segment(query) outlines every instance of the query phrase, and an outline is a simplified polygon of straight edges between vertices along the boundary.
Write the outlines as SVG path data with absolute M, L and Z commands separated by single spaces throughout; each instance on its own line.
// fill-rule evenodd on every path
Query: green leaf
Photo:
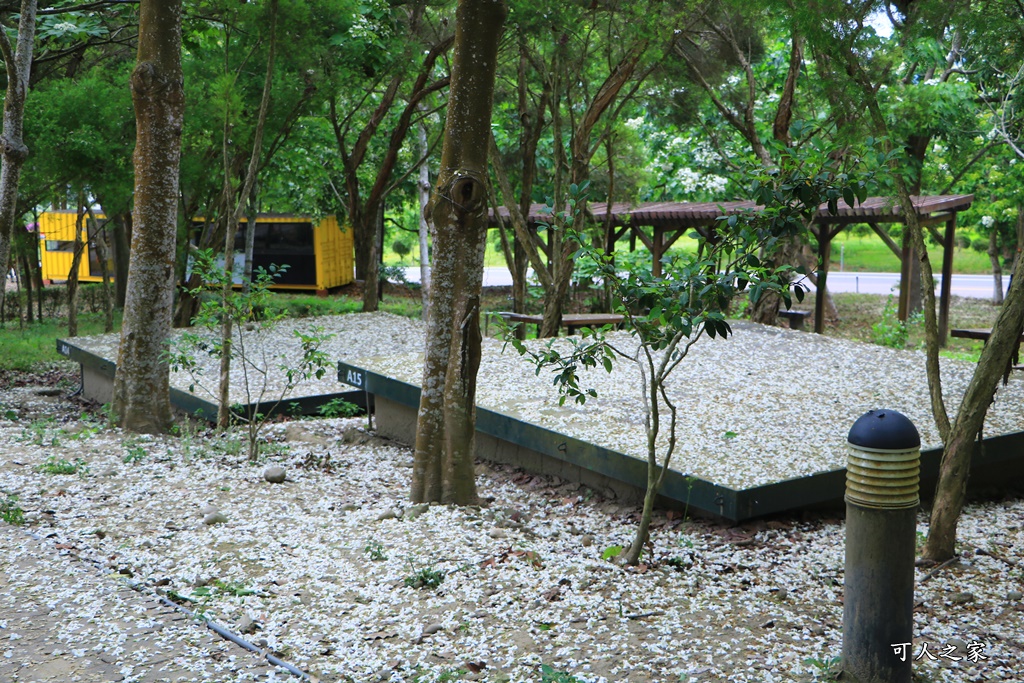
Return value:
M 844 200 L 849 207 L 854 207 L 856 200 L 853 189 L 848 186 L 844 186 L 842 190 Z
M 602 553 L 601 557 L 605 560 L 611 560 L 615 558 L 621 554 L 624 548 L 620 545 L 612 545 L 605 549 Z

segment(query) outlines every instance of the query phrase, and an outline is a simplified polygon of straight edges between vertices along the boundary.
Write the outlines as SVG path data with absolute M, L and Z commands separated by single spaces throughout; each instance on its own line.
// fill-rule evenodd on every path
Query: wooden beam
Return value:
M 901 259 L 901 270 L 898 315 L 898 319 L 905 322 L 908 318 L 912 267 L 912 262 L 914 257 L 914 253 L 908 233 L 905 229 L 903 232 L 903 243 Z
M 668 236 L 663 245 L 664 250 L 666 251 L 681 237 L 686 233 L 686 229 L 679 229 L 671 232 Z
M 900 248 L 891 237 L 878 223 L 872 222 L 868 222 L 869 227 L 877 234 L 902 263 L 903 258 L 903 254 Z
M 943 244 L 942 278 L 940 289 L 940 306 L 938 326 L 939 342 L 940 347 L 946 345 L 948 331 L 951 288 L 951 282 L 955 241 L 956 216 L 954 212 L 946 223 L 945 238 Z
M 662 273 L 662 268 L 661 259 L 665 252 L 664 239 L 664 228 L 655 227 L 653 230 L 653 243 L 651 248 L 652 256 L 652 275 L 655 277 L 661 277 Z
M 830 232 L 827 228 L 821 230 L 818 241 L 819 249 L 819 267 L 817 275 L 817 280 L 815 303 L 814 333 L 822 334 L 824 330 L 824 321 L 825 301 L 827 294 L 826 284 L 828 271 L 830 263 L 831 243 Z
M 647 236 L 639 226 L 634 226 L 631 235 L 641 238 L 640 239 L 643 243 L 653 254 L 654 250 L 654 244 L 653 239 Z

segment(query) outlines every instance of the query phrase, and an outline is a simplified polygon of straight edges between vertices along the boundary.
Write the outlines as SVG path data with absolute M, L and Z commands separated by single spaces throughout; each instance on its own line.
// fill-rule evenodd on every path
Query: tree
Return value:
M 23 140 L 24 109 L 31 71 L 37 2 L 33 0 L 23 0 L 19 16 L 16 46 L 13 50 L 4 25 L 0 25 L 0 49 L 5 63 L 7 83 L 4 105 L 3 130 L 0 140 L 0 153 L 2 160 L 0 167 L 0 265 L 6 277 L 10 255 L 11 238 L 17 217 L 18 192 L 21 169 L 29 151 Z M 0 289 L 0 310 L 3 310 L 5 290 Z
M 268 8 L 270 13 L 269 42 L 265 80 L 253 136 L 251 155 L 243 177 L 242 185 L 236 200 L 232 167 L 231 143 L 232 113 L 230 106 L 225 106 L 223 126 L 223 149 L 224 179 L 223 202 L 227 216 L 227 226 L 224 251 L 225 272 L 229 274 L 221 283 L 223 301 L 229 300 L 233 283 L 235 242 L 240 219 L 248 204 L 252 203 L 251 194 L 254 190 L 262 148 L 263 134 L 271 99 L 276 48 L 277 0 L 271 0 Z M 221 323 L 221 345 L 218 412 L 217 423 L 220 428 L 227 428 L 231 418 L 231 410 L 229 397 L 233 335 L 235 319 L 225 311 Z M 247 244 L 251 244 L 256 229 L 255 213 L 248 225 Z M 251 275 L 251 246 L 247 247 L 249 271 L 243 274 L 243 285 Z
M 415 502 L 435 501 L 465 505 L 477 503 L 474 470 L 476 376 L 481 359 L 480 303 L 487 224 L 487 161 L 498 46 L 506 13 L 504 0 L 460 0 L 457 9 L 452 73 L 442 157 L 434 194 L 430 203 L 434 261 L 421 398 L 416 431 L 411 499 Z
M 176 225 L 179 191 L 178 176 L 184 108 L 185 104 L 181 60 L 182 0 L 141 0 L 140 21 L 136 67 L 132 74 L 131 85 L 136 116 L 137 141 L 134 156 L 135 182 L 132 241 L 125 307 L 113 394 L 113 412 L 121 426 L 132 431 L 158 433 L 168 429 L 172 420 L 169 392 L 169 366 L 163 355 L 165 342 L 170 333 L 173 299 Z
M 956 527 L 964 504 L 971 459 L 977 445 L 988 408 L 992 402 L 1000 377 L 1005 377 L 1010 359 L 1016 351 L 1024 325 L 1024 273 L 1018 261 L 1009 290 L 961 403 L 955 419 L 944 441 L 943 456 L 940 463 L 939 478 L 931 511 L 928 535 L 922 554 L 924 559 L 940 562 L 955 556 Z
M 443 59 L 452 45 L 453 39 L 444 28 L 448 21 L 442 21 L 440 30 L 433 28 L 426 15 L 427 3 L 414 1 L 408 8 L 396 6 L 394 18 L 375 8 L 372 19 L 382 24 L 392 23 L 401 26 L 403 31 L 380 29 L 390 51 L 382 49 L 383 45 L 368 45 L 359 61 L 343 65 L 336 76 L 338 92 L 330 100 L 328 119 L 333 130 L 343 172 L 343 200 L 347 220 L 354 234 L 356 277 L 364 280 L 363 311 L 377 311 L 384 201 L 396 185 L 394 178 L 407 135 L 425 116 L 425 100 L 433 93 L 443 90 L 449 83 L 447 76 L 435 77 L 437 62 Z M 385 142 L 382 138 L 385 131 L 389 133 Z
M 1014 281 L 952 425 L 943 400 L 932 270 L 925 245 L 922 228 L 911 203 L 912 188 L 920 179 L 920 150 L 911 145 L 896 149 L 889 135 L 889 125 L 880 103 L 880 86 L 888 82 L 894 65 L 879 47 L 874 33 L 865 29 L 864 7 L 845 6 L 824 24 L 816 16 L 805 25 L 817 48 L 842 67 L 831 72 L 848 86 L 846 91 L 856 105 L 866 111 L 873 130 L 887 148 L 884 162 L 890 172 L 895 197 L 905 219 L 905 227 L 920 264 L 925 319 L 926 365 L 933 417 L 944 446 L 928 539 L 922 554 L 926 559 L 938 561 L 954 556 L 956 523 L 962 508 L 974 442 L 994 393 L 998 378 L 1005 370 L 1024 322 L 1024 287 Z M 914 14 L 897 27 L 904 28 L 911 19 L 924 21 L 927 27 L 929 18 Z M 938 6 L 911 7 L 911 12 L 937 10 Z M 964 72 L 961 67 L 954 63 L 947 67 L 951 72 Z M 926 110 L 921 113 L 923 121 L 938 114 Z M 909 68 L 917 69 L 916 63 L 910 63 Z
M 555 8 L 545 4 L 543 13 L 527 3 L 517 6 L 513 23 L 518 33 L 517 100 L 520 127 L 519 148 L 501 150 L 502 156 L 495 154 L 494 169 L 522 257 L 508 266 L 521 279 L 528 259 L 544 290 L 544 314 L 540 336 L 555 336 L 561 323 L 562 311 L 573 273 L 573 246 L 562 241 L 562 233 L 551 233 L 545 246 L 524 221 L 538 178 L 538 148 L 545 133 L 550 136 L 551 158 L 546 160 L 545 190 L 557 206 L 563 206 L 567 188 L 572 184 L 580 186 L 589 182 L 594 155 L 603 147 L 625 105 L 632 100 L 647 77 L 657 68 L 685 11 L 670 3 L 650 2 L 624 5 L 595 3 L 583 7 L 564 3 Z M 521 163 L 518 197 L 502 157 L 518 158 Z M 586 207 L 581 207 L 575 228 L 580 232 L 587 221 Z M 526 291 L 520 282 L 514 289 L 519 297 Z
M 625 557 L 626 564 L 637 565 L 647 544 L 654 504 L 678 445 L 677 427 L 680 417 L 667 389 L 672 374 L 686 358 L 690 348 L 704 336 L 726 338 L 733 332 L 724 315 L 736 293 L 747 291 L 754 306 L 764 295 L 775 294 L 789 307 L 793 294 L 802 301 L 804 287 L 790 282 L 793 266 L 772 264 L 772 253 L 804 232 L 823 202 L 834 215 L 841 197 L 851 205 L 867 196 L 867 178 L 853 182 L 834 159 L 819 158 L 788 148 L 789 168 L 784 172 L 757 161 L 750 189 L 762 210 L 723 217 L 716 227 L 696 230 L 697 250 L 677 257 L 666 264 L 666 277 L 656 277 L 646 270 L 622 273 L 611 256 L 571 227 L 574 223 L 566 212 L 554 212 L 551 229 L 563 230 L 577 249 L 573 257 L 596 264 L 599 277 L 611 284 L 616 311 L 622 313 L 630 339 L 609 340 L 605 330 L 583 329 L 581 338 L 569 337 L 567 353 L 551 342 L 536 352 L 509 333 L 505 338 L 522 355 L 526 356 L 538 369 L 553 368 L 561 402 L 570 397 L 580 404 L 597 395 L 596 390 L 581 387 L 581 370 L 601 366 L 610 373 L 617 361 L 635 364 L 639 374 L 647 447 L 647 481 L 639 526 Z M 577 211 L 584 188 L 570 187 L 570 207 Z

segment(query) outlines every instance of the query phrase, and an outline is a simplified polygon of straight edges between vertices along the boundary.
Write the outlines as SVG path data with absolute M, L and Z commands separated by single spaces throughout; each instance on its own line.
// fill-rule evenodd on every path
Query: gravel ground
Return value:
M 726 340 L 701 338 L 671 378 L 669 393 L 679 409 L 678 446 L 672 468 L 737 490 L 846 467 L 846 434 L 855 420 L 869 410 L 881 408 L 901 411 L 917 425 L 925 448 L 941 445 L 931 417 L 923 351 L 908 351 L 736 321 L 733 336 Z M 478 405 L 642 459 L 646 459 L 639 371 L 630 361 L 618 360 L 612 374 L 600 369 L 584 372 L 582 383 L 597 390 L 598 397 L 581 406 L 568 402 L 562 407 L 547 370 L 539 374 L 510 348 L 502 352 L 502 343 L 487 338 L 477 387 Z M 267 352 L 258 365 L 273 368 L 298 353 L 295 331 L 318 327 L 331 336 L 323 348 L 332 362 L 340 359 L 419 386 L 422 372 L 422 324 L 407 318 L 380 313 L 315 318 L 282 325 L 270 332 L 244 331 L 251 348 Z M 986 421 L 986 436 L 1024 430 L 1024 375 L 1016 372 L 1008 385 L 999 389 Z M 973 362 L 942 358 L 944 396 L 950 415 L 954 415 L 973 372 Z M 217 371 L 213 358 L 204 360 L 199 383 L 182 371 L 171 376 L 175 386 L 209 397 Z M 320 380 L 311 379 L 296 386 L 293 396 L 335 393 L 341 388 L 332 369 Z M 115 361 L 117 335 L 78 338 L 76 345 Z M 248 403 L 263 385 L 261 378 L 246 393 L 238 381 L 232 391 L 232 402 Z M 626 331 L 608 336 L 618 348 L 633 354 L 636 345 Z M 269 373 L 267 396 L 279 394 L 281 373 Z M 537 350 L 548 342 L 535 340 L 529 344 Z M 667 431 L 663 429 L 660 448 L 666 444 Z M 566 349 L 564 337 L 554 343 Z
M 31 530 L 44 538 L 52 572 L 14 571 L 18 558 L 37 551 L 15 541 L 0 605 L 21 601 L 26 591 L 53 595 L 47 609 L 71 611 L 98 595 L 121 591 L 121 575 L 177 597 L 324 681 L 558 680 L 557 671 L 584 681 L 818 681 L 841 646 L 844 523 L 835 517 L 806 514 L 732 526 L 666 514 L 656 516 L 650 554 L 636 571 L 601 557 L 608 548 L 630 542 L 637 511 L 604 499 L 577 484 L 480 463 L 477 479 L 485 507 L 408 506 L 412 456 L 408 448 L 362 431 L 365 419 L 309 420 L 271 425 L 263 463 L 246 464 L 241 434 L 217 434 L 184 424 L 178 436 L 139 437 L 109 427 L 48 387 L 27 386 L 0 389 L 0 497 L 15 493 Z M 930 577 L 919 568 L 913 656 L 922 681 L 1020 681 L 1024 611 L 1024 498 L 1009 496 L 970 505 L 959 525 L 961 560 Z M 131 659 L 149 635 L 132 618 L 132 607 L 114 602 L 101 614 L 80 613 L 77 618 L 97 627 L 74 649 L 56 631 L 34 635 L 58 662 L 106 657 L 127 681 L 162 680 Z M 250 680 L 263 674 L 238 662 L 210 659 L 206 650 L 164 630 L 184 680 Z M 1 667 L 19 665 L 26 647 L 18 621 L 0 616 L 0 680 L 18 680 Z M 386 317 L 381 347 L 349 334 L 348 344 L 363 350 L 396 346 L 395 329 L 404 322 Z M 91 584 L 68 556 L 68 549 L 108 569 Z M 263 478 L 268 465 L 286 469 L 287 482 L 273 485 Z M 746 411 L 773 414 L 786 400 L 763 400 Z M 78 467 L 74 474 L 49 474 L 61 459 Z M 372 326 L 372 317 L 342 323 Z M 927 532 L 927 516 L 921 513 L 918 532 Z M 437 587 L 415 584 L 444 576 Z

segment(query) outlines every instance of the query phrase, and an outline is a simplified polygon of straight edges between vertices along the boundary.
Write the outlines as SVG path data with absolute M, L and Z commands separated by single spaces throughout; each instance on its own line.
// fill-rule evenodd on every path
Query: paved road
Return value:
M 831 292 L 854 292 L 880 294 L 887 294 L 894 291 L 899 281 L 899 273 L 830 272 L 828 276 L 828 287 Z M 952 281 L 952 293 L 959 297 L 990 298 L 993 293 L 993 278 L 989 275 L 968 275 L 954 274 Z M 485 267 L 484 286 L 511 286 L 512 282 L 510 272 L 504 267 Z M 411 282 L 418 282 L 420 275 L 418 268 L 406 268 L 406 277 Z M 1003 277 L 1004 292 L 1008 285 L 1008 278 Z

